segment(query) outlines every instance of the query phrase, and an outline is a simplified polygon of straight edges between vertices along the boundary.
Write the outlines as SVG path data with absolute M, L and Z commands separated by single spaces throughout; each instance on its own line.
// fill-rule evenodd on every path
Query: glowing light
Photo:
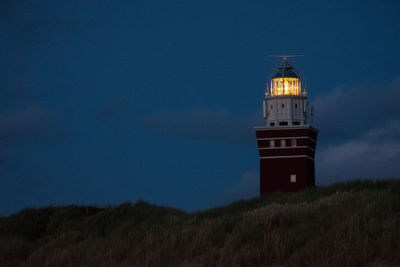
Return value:
M 299 79 L 297 78 L 275 78 L 271 80 L 271 94 L 272 96 L 283 95 L 301 95 L 301 83 Z

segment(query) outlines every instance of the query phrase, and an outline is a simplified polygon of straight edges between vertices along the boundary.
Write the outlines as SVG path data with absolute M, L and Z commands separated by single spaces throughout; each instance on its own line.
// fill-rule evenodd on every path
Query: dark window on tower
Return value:
M 284 108 L 284 104 L 282 104 L 281 107 Z
M 297 109 L 297 104 L 295 104 L 295 108 Z
M 273 109 L 273 105 L 271 105 L 271 109 Z
M 270 126 L 275 126 L 275 123 L 270 123 Z
M 295 122 L 294 120 L 293 125 L 300 125 L 300 122 L 296 121 Z
M 274 142 L 275 146 L 276 147 L 280 147 L 281 145 L 281 144 L 280 140 L 277 140 Z
M 284 122 L 279 122 L 279 125 L 282 126 L 287 126 L 288 124 L 288 122 L 286 121 L 282 121 Z

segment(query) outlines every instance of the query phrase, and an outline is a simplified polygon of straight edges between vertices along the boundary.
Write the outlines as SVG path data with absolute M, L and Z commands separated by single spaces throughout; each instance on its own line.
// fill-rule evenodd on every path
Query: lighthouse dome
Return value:
M 280 66 L 278 70 L 272 78 L 272 79 L 279 78 L 300 78 L 299 74 L 295 71 L 295 69 L 291 66 L 287 60 L 284 60 Z

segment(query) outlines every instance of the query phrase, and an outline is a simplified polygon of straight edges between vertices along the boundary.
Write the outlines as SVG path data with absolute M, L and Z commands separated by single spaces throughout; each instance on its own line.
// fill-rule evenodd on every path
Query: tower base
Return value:
M 296 192 L 311 186 L 315 186 L 315 171 L 314 160 L 318 130 L 310 126 L 285 127 L 255 127 L 260 158 L 260 194 L 277 191 Z

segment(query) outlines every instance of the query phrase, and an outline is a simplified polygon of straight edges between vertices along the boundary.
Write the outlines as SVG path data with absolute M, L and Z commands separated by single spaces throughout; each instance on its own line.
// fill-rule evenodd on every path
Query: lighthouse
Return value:
M 318 130 L 311 126 L 313 113 L 313 108 L 311 108 L 307 97 L 307 92 L 299 74 L 294 68 L 289 60 L 290 56 L 282 56 L 282 60 L 277 70 L 275 71 L 267 85 L 263 102 L 263 114 L 266 124 L 260 127 L 255 127 L 260 159 L 260 194 L 276 191 L 295 192 L 315 185 L 315 175 L 314 158 L 315 154 Z

